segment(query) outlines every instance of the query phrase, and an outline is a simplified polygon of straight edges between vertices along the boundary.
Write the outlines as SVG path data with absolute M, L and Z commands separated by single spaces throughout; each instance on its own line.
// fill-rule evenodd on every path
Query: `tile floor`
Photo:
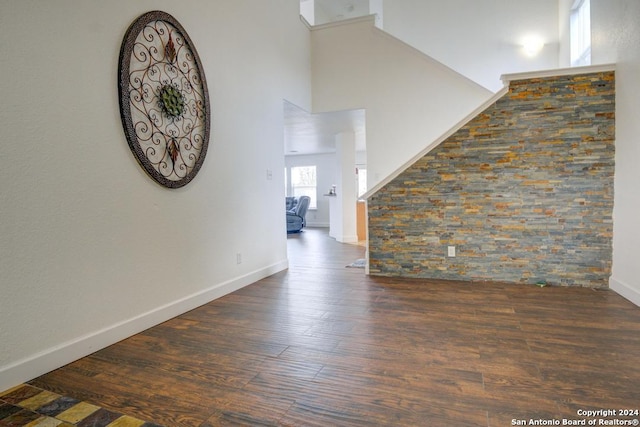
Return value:
M 146 422 L 130 416 L 108 410 L 95 405 L 38 388 L 27 384 L 23 384 L 1 393 L 0 394 L 0 427 L 18 426 L 41 427 L 66 427 L 70 426 L 89 427 L 161 427 L 157 424 Z

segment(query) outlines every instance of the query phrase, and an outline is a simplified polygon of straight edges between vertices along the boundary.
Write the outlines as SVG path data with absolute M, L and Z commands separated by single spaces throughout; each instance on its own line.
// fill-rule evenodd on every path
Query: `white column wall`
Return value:
M 339 216 L 335 222 L 340 224 L 337 230 L 332 233 L 338 242 L 349 243 L 358 242 L 356 220 L 356 212 L 357 192 L 355 168 L 355 134 L 352 132 L 344 132 L 336 135 L 336 157 L 338 164 L 338 168 L 337 197 L 336 195 L 337 208 L 336 212 Z
M 633 0 L 591 0 L 592 50 L 592 64 L 616 63 L 616 162 L 614 199 L 613 273 L 610 282 L 611 288 L 640 306 L 640 216 L 640 192 L 637 187 L 640 182 L 640 122 L 638 116 L 640 109 L 640 11 L 640 2 Z

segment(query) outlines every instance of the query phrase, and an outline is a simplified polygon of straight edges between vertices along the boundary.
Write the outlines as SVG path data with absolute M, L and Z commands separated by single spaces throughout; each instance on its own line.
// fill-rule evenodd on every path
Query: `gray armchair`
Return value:
M 309 206 L 310 201 L 310 197 L 306 196 L 301 196 L 297 199 L 297 203 L 293 203 L 293 207 L 286 211 L 287 233 L 293 233 L 300 232 L 305 225 L 306 227 L 306 221 L 305 217 Z M 289 204 L 289 201 L 286 203 Z

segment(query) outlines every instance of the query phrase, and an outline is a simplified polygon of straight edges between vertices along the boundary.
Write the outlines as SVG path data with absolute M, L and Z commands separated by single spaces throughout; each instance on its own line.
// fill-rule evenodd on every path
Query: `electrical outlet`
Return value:
M 241 253 L 237 253 L 236 256 L 237 264 L 241 264 L 242 262 L 242 257 Z
M 448 257 L 456 257 L 456 247 L 454 246 L 448 246 Z

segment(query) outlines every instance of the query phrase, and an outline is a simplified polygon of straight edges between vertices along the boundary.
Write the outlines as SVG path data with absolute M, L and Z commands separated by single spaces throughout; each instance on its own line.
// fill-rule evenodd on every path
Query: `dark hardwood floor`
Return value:
M 522 420 L 597 419 L 579 415 L 578 410 L 613 409 L 640 409 L 640 309 L 611 291 L 571 288 L 379 278 L 366 276 L 363 269 L 344 267 L 364 255 L 364 247 L 337 243 L 322 229 L 310 229 L 288 237 L 290 268 L 34 380 L 29 384 L 165 426 L 509 426 Z

